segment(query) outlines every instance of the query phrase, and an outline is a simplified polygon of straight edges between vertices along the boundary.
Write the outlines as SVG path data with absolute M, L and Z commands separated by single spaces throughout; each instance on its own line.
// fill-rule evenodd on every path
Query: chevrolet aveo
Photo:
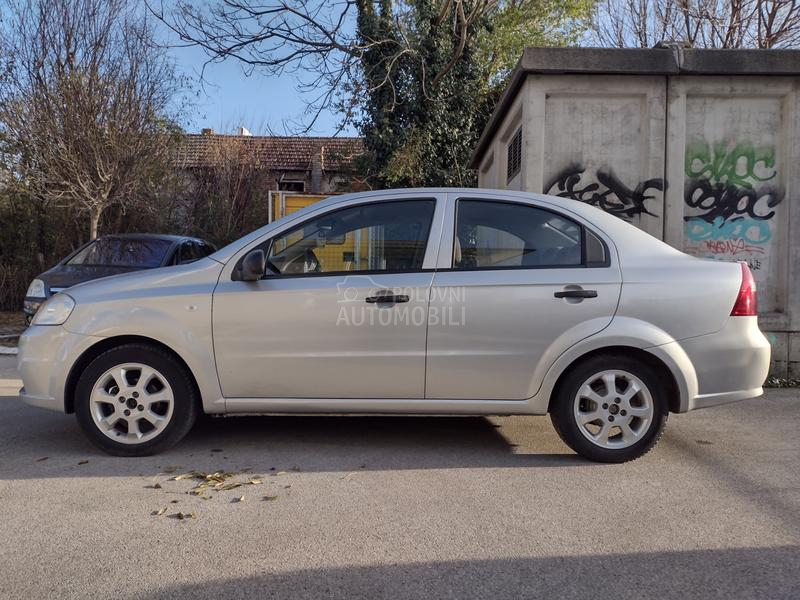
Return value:
M 89 439 L 108 453 L 133 457 L 162 451 L 186 436 L 199 414 L 373 413 L 461 415 L 549 415 L 559 435 L 577 453 L 597 461 L 620 462 L 640 457 L 656 444 L 670 414 L 760 396 L 769 365 L 770 345 L 757 326 L 755 282 L 746 264 L 698 259 L 684 254 L 619 219 L 587 205 L 548 196 L 489 190 L 424 189 L 374 192 L 332 197 L 266 226 L 192 264 L 116 276 L 79 285 L 52 297 L 41 307 L 19 343 L 20 397 L 31 405 L 74 414 Z

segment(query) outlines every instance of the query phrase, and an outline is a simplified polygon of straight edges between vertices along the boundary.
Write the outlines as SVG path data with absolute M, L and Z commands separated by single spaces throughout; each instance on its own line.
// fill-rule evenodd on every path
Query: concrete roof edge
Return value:
M 517 92 L 529 74 L 644 75 L 676 76 L 681 75 L 760 75 L 793 76 L 800 75 L 800 50 L 726 49 L 692 49 L 673 46 L 664 48 L 648 49 L 631 49 L 571 47 L 529 47 L 525 49 L 471 156 L 469 167 L 478 169 L 490 140 L 516 97 Z

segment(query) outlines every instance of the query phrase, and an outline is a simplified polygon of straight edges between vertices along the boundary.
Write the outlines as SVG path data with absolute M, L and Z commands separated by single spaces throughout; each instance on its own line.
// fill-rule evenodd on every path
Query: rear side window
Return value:
M 563 267 L 583 265 L 583 229 L 578 223 L 552 212 L 528 205 L 480 200 L 459 200 L 457 209 L 453 264 L 454 269 Z

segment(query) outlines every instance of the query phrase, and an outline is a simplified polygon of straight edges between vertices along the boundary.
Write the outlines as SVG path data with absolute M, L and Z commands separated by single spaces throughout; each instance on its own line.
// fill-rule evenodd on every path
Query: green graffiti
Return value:
M 752 190 L 754 183 L 767 181 L 776 177 L 775 162 L 775 152 L 773 146 L 756 146 L 751 143 L 744 142 L 733 145 L 726 142 L 718 142 L 711 144 L 701 139 L 687 144 L 685 156 L 685 173 L 688 178 L 707 180 L 712 183 L 731 185 Z

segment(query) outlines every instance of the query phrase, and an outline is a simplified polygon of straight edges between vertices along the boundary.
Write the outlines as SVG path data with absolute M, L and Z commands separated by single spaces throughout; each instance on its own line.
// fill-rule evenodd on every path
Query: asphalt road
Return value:
M 292 417 L 215 419 L 201 422 L 184 442 L 166 454 L 145 459 L 120 459 L 102 455 L 84 440 L 73 418 L 26 407 L 13 396 L 13 359 L 0 358 L 0 597 L 5 598 L 437 598 L 800 598 L 800 401 L 796 390 L 773 390 L 764 398 L 672 417 L 660 445 L 641 461 L 615 466 L 591 464 L 578 459 L 558 440 L 547 418 L 440 418 Z M 198 481 L 169 479 L 190 470 L 234 472 L 225 482 L 245 482 L 260 474 L 264 482 L 208 493 L 210 500 L 186 494 Z M 177 512 L 195 513 L 195 518 L 178 520 Z

